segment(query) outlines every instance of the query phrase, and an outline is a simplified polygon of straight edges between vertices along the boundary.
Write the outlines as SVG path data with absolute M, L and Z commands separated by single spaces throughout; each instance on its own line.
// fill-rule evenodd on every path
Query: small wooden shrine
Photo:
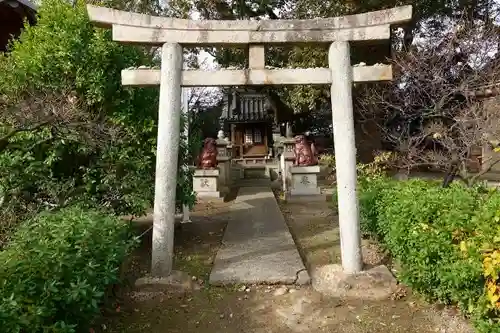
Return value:
M 273 148 L 274 138 L 280 137 L 280 122 L 285 120 L 281 119 L 278 110 L 268 95 L 266 94 L 247 89 L 232 89 L 225 95 L 222 114 L 221 115 L 221 123 L 232 144 L 232 155 L 234 159 L 257 159 L 270 157 L 274 156 Z

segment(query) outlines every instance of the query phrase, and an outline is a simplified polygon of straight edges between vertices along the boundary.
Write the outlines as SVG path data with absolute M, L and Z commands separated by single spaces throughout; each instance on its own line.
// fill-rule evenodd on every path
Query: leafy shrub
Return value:
M 153 204 L 158 104 L 158 88 L 123 87 L 121 83 L 121 70 L 133 66 L 151 66 L 157 63 L 150 50 L 112 42 L 112 30 L 95 28 L 89 21 L 84 1 L 44 0 L 39 7 L 37 25 L 25 27 L 19 39 L 11 43 L 9 53 L 0 54 L 0 249 L 17 222 L 42 210 L 63 207 L 77 202 L 90 207 L 106 207 L 118 214 L 141 214 Z M 192 203 L 194 199 L 190 174 L 180 167 L 177 194 L 178 203 Z M 182 135 L 179 156 L 179 165 L 183 164 L 188 147 Z M 102 1 L 92 1 L 98 5 Z M 5 215 L 7 211 L 14 214 Z
M 384 176 L 389 168 L 389 162 L 396 156 L 390 152 L 382 152 L 377 154 L 372 162 L 367 164 L 359 163 L 356 165 L 358 181 L 361 185 L 364 183 L 379 179 Z M 330 154 L 326 154 L 321 156 L 320 163 L 327 166 L 332 168 L 332 173 L 335 178 L 335 156 Z M 338 204 L 337 192 L 335 190 L 333 193 L 332 200 L 335 206 Z M 370 183 L 370 186 L 374 187 L 374 183 Z
M 453 184 L 447 188 L 440 187 L 438 183 L 420 180 L 412 180 L 400 182 L 381 176 L 360 182 L 361 227 L 364 233 L 377 237 L 382 243 L 402 265 L 401 280 L 433 300 L 437 300 L 446 304 L 456 304 L 468 315 L 472 316 L 479 332 L 500 332 L 500 287 L 499 283 L 500 261 L 500 192 L 479 187 L 469 188 L 461 184 Z
M 84 1 L 71 2 L 60 0 L 46 0 L 39 7 L 37 25 L 26 27 L 17 41 L 12 42 L 9 53 L 0 56 L 0 163 L 0 191 L 4 200 L 3 205 L 15 205 L 19 212 L 29 211 L 26 206 L 43 209 L 63 206 L 75 201 L 84 201 L 91 205 L 105 206 L 120 214 L 139 214 L 149 207 L 151 201 L 154 175 L 156 131 L 155 124 L 158 96 L 157 89 L 129 89 L 121 86 L 121 70 L 134 65 L 152 65 L 153 59 L 139 48 L 120 45 L 111 41 L 111 31 L 94 28 L 88 20 Z
M 96 211 L 86 211 L 78 207 L 71 207 L 55 212 L 45 212 L 22 224 L 7 247 L 0 254 L 0 313 L 1 331 L 6 333 L 15 332 L 72 332 L 89 330 L 87 326 L 99 312 L 99 307 L 107 287 L 119 280 L 119 267 L 133 244 L 129 237 L 127 224 L 115 218 Z
M 320 164 L 332 169 L 334 172 L 335 168 L 335 155 L 333 154 L 321 154 L 319 158 L 319 164 Z

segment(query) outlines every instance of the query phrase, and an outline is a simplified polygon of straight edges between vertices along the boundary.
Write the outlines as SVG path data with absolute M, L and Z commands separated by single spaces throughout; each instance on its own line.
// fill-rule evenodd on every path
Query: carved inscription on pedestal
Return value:
M 201 178 L 200 181 L 200 187 L 203 188 L 208 188 L 209 186 L 209 180 L 205 178 Z

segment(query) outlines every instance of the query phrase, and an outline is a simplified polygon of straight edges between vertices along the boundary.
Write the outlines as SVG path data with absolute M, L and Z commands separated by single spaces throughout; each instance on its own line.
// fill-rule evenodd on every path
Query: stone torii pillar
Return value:
M 153 276 L 165 277 L 170 275 L 172 271 L 174 242 L 174 233 L 175 215 L 171 213 L 175 211 L 175 200 L 177 181 L 180 124 L 181 104 L 181 80 L 183 61 L 182 47 L 176 43 L 166 43 L 162 46 L 161 59 L 160 92 L 156 165 L 154 212 L 151 272 Z
M 335 159 L 336 167 L 337 190 L 342 263 L 345 273 L 358 273 L 362 268 L 361 243 L 359 221 L 359 210 L 356 189 L 357 180 L 355 135 L 353 111 L 352 86 L 353 81 L 350 60 L 350 47 L 348 42 L 335 42 L 330 45 L 328 59 L 332 77 L 331 93 L 332 116 L 334 135 L 334 142 L 335 154 L 339 157 Z
M 243 20 L 207 20 L 199 21 L 144 15 L 88 5 L 89 19 L 97 25 L 113 29 L 113 39 L 118 42 L 162 46 L 162 61 L 161 70 L 151 69 L 122 70 L 122 84 L 133 86 L 147 86 L 160 85 L 160 101 L 153 238 L 152 275 L 159 277 L 169 277 L 172 272 L 173 244 L 173 225 L 179 128 L 180 98 L 180 87 L 268 85 L 331 85 L 332 113 L 337 161 L 338 196 L 342 257 L 342 274 L 358 274 L 362 269 L 362 263 L 360 243 L 358 202 L 356 191 L 356 150 L 354 136 L 352 84 L 359 82 L 387 81 L 392 79 L 391 65 L 355 66 L 350 65 L 350 42 L 366 42 L 390 39 L 391 25 L 408 22 L 412 16 L 412 6 L 406 6 L 374 12 L 340 17 L 309 20 L 263 20 L 259 21 Z M 242 70 L 225 69 L 216 71 L 182 70 L 182 46 L 248 46 L 249 68 Z M 330 44 L 329 55 L 329 68 L 295 68 L 269 69 L 265 67 L 265 44 L 301 44 Z

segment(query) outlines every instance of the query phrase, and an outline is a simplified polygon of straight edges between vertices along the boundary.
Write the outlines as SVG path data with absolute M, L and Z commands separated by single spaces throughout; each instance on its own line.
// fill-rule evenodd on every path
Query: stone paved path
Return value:
M 302 283 L 308 280 L 307 272 L 272 191 L 270 187 L 241 187 L 236 199 L 230 207 L 230 218 L 223 237 L 222 245 L 216 256 L 209 281 L 211 284 L 218 285 L 233 283 L 266 283 L 271 284 L 280 283 L 285 284 Z

